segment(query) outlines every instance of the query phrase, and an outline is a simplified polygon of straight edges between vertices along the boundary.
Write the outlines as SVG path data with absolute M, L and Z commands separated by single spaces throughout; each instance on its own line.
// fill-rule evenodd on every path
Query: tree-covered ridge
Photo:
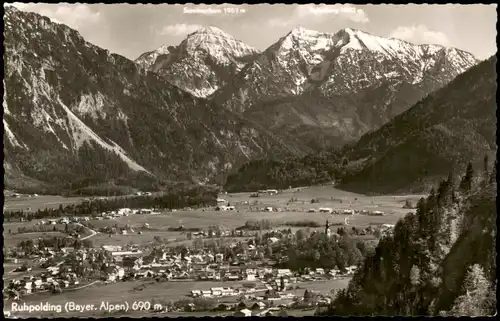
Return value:
M 367 257 L 363 265 L 354 276 L 347 289 L 340 291 L 326 315 L 491 315 L 495 313 L 496 273 L 496 171 L 485 169 L 475 174 L 470 164 L 460 182 L 455 181 L 451 174 L 447 180 L 441 182 L 437 190 L 433 190 L 428 198 L 419 200 L 416 214 L 408 214 L 396 224 L 393 234 L 382 238 L 373 255 Z
M 314 184 L 332 181 L 340 182 L 340 188 L 363 193 L 387 193 L 428 191 L 435 183 L 445 178 L 450 168 L 462 168 L 469 160 L 480 161 L 485 154 L 494 154 L 496 147 L 496 58 L 492 57 L 463 73 L 443 88 L 431 94 L 411 108 L 377 130 L 366 134 L 356 143 L 338 150 L 310 155 L 299 159 L 291 159 L 284 161 L 271 161 L 267 160 L 255 161 L 245 165 L 227 179 L 226 188 L 233 191 L 253 190 L 257 187 L 276 188 Z
M 252 161 L 244 165 L 235 173 L 229 176 L 226 181 L 225 187 L 229 192 L 254 191 L 259 189 L 274 188 L 287 188 L 290 186 L 301 186 L 319 184 L 331 181 L 341 173 L 340 159 L 335 152 L 324 152 L 316 155 L 311 155 L 298 159 L 276 160 L 260 160 Z

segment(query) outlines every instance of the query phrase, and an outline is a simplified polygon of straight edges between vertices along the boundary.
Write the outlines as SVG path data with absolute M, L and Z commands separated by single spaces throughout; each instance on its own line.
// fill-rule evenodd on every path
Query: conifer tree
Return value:
M 494 311 L 496 302 L 492 298 L 490 284 L 485 275 L 483 268 L 479 264 L 475 264 L 470 267 L 467 273 L 463 284 L 465 293 L 456 299 L 450 313 L 455 316 L 486 316 Z
M 469 162 L 467 166 L 466 172 L 461 181 L 460 186 L 460 191 L 464 193 L 468 193 L 471 191 L 472 187 L 472 182 L 474 174 L 473 168 L 471 162 Z
M 492 183 L 496 181 L 496 173 L 497 161 L 496 159 L 492 169 L 490 176 L 490 180 L 489 178 L 490 183 Z
M 483 161 L 483 170 L 485 178 L 489 177 L 488 176 L 489 170 L 489 159 L 488 155 L 485 155 Z

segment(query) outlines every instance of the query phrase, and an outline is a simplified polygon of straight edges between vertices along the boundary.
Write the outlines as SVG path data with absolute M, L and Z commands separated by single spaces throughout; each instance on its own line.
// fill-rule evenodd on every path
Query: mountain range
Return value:
M 491 159 L 496 159 L 496 87 L 496 57 L 491 57 L 458 76 L 444 87 L 430 94 L 408 110 L 397 116 L 380 128 L 364 135 L 356 142 L 338 149 L 310 155 L 305 157 L 280 161 L 272 160 L 260 160 L 247 163 L 236 172 L 229 176 L 225 186 L 228 191 L 239 191 L 269 188 L 284 188 L 336 181 L 337 186 L 342 189 L 363 193 L 397 193 L 429 191 L 433 185 L 451 173 L 455 175 L 463 170 L 468 162 L 481 163 L 486 155 Z
M 377 37 L 358 30 L 345 29 L 332 34 L 296 28 L 262 52 L 247 45 L 215 27 L 205 27 L 191 34 L 177 46 L 164 45 L 157 50 L 146 52 L 133 61 L 86 42 L 77 31 L 39 15 L 5 7 L 4 76 L 4 152 L 5 186 L 58 192 L 65 190 L 82 192 L 90 186 L 111 190 L 123 187 L 154 188 L 179 180 L 201 183 L 218 182 L 234 169 L 250 160 L 264 158 L 281 159 L 302 156 L 326 148 L 352 143 L 364 134 L 379 128 L 430 93 L 442 87 L 458 75 L 478 62 L 472 55 L 461 50 L 434 45 L 415 45 L 400 40 Z
M 140 55 L 136 62 L 165 76 L 167 80 L 193 93 L 200 94 L 233 111 L 264 125 L 278 135 L 286 134 L 298 138 L 303 148 L 310 147 L 314 149 L 341 145 L 358 139 L 362 134 L 379 127 L 417 102 L 431 92 L 438 89 L 477 62 L 471 54 L 457 49 L 434 45 L 416 45 L 401 40 L 378 37 L 359 30 L 347 28 L 334 33 L 324 33 L 297 27 L 261 53 L 220 30 L 212 27 L 202 29 L 191 34 L 177 48 L 169 47 L 167 54 L 163 45 L 159 50 Z M 198 82 L 198 75 L 205 77 L 213 81 Z M 193 69 L 198 73 L 195 77 L 191 76 Z

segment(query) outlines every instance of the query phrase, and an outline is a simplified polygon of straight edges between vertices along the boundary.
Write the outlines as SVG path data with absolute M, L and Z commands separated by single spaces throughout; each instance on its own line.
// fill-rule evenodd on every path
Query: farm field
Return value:
M 402 208 L 406 200 L 416 203 L 422 195 L 392 196 L 367 196 L 339 190 L 331 186 L 316 186 L 286 190 L 276 195 L 263 195 L 257 198 L 250 197 L 251 193 L 239 193 L 220 196 L 236 207 L 236 211 L 217 211 L 210 209 L 181 210 L 153 215 L 132 215 L 110 220 L 93 220 L 89 222 L 97 228 L 108 226 L 112 227 L 116 225 L 122 227 L 128 225 L 137 232 L 146 222 L 153 230 L 142 230 L 142 234 L 132 233 L 125 235 L 115 235 L 97 234 L 90 239 L 95 246 L 110 244 L 127 244 L 131 243 L 142 244 L 153 242 L 156 235 L 165 240 L 179 240 L 168 245 L 173 246 L 191 243 L 182 232 L 168 231 L 168 228 L 182 225 L 187 228 L 205 228 L 211 225 L 217 225 L 224 229 L 233 229 L 244 225 L 246 221 L 266 219 L 274 223 L 275 227 L 283 226 L 286 222 L 306 220 L 314 221 L 322 225 L 328 220 L 331 225 L 344 225 L 346 218 L 349 226 L 364 227 L 371 225 L 394 224 L 411 210 Z M 323 213 L 306 213 L 310 208 L 328 207 L 340 210 L 344 209 L 377 210 L 385 212 L 385 216 L 351 215 L 335 215 Z M 84 198 L 66 198 L 54 196 L 40 196 L 36 198 L 26 198 L 32 208 L 34 203 L 45 206 L 51 204 L 57 207 L 59 201 L 68 202 L 78 202 Z M 4 237 L 6 246 L 11 246 L 28 237 L 39 237 L 43 235 L 9 235 L 5 232 Z M 15 231 L 22 226 L 33 226 L 37 220 L 31 222 L 20 222 L 4 223 L 4 231 Z M 287 210 L 279 212 L 268 212 L 256 211 L 268 206 L 276 207 Z M 22 199 L 12 199 L 5 202 L 13 204 Z M 312 198 L 318 199 L 319 203 L 310 204 Z M 300 228 L 292 227 L 293 231 Z M 293 197 L 295 202 L 289 202 Z
M 305 289 L 316 291 L 320 293 L 325 295 L 329 294 L 332 289 L 338 290 L 341 289 L 346 288 L 348 284 L 352 277 L 348 277 L 344 278 L 341 278 L 333 280 L 317 281 L 313 281 L 303 282 L 296 284 L 301 288 L 288 291 L 286 293 L 292 293 L 295 295 L 300 296 L 304 294 Z
M 76 204 L 82 202 L 85 197 L 66 197 L 51 195 L 41 195 L 34 197 L 30 197 L 24 196 L 17 198 L 10 197 L 6 197 L 4 201 L 4 210 L 26 210 L 29 208 L 34 211 L 39 209 L 52 208 L 58 208 L 61 203 L 64 206 L 72 204 Z
M 141 245 L 150 243 L 155 242 L 154 238 L 157 236 L 162 238 L 162 240 L 169 240 L 173 241 L 175 239 L 182 238 L 183 241 L 188 241 L 184 235 L 180 236 L 180 232 L 158 231 L 143 231 L 143 234 L 134 233 L 130 233 L 126 235 L 116 234 L 112 235 L 101 233 L 99 233 L 88 240 L 91 240 L 94 247 L 100 247 L 104 245 L 119 245 L 134 244 Z M 181 242 L 175 242 L 176 245 Z
M 330 186 L 319 186 L 306 188 L 286 190 L 279 194 L 271 196 L 261 196 L 257 198 L 251 198 L 249 193 L 239 193 L 222 195 L 220 196 L 236 207 L 236 211 L 217 211 L 210 209 L 198 209 L 186 211 L 181 210 L 154 215 L 132 215 L 111 220 L 91 221 L 97 227 L 112 226 L 116 224 L 120 226 L 128 225 L 132 228 L 142 227 L 146 222 L 157 230 L 165 229 L 182 225 L 189 228 L 202 228 L 212 225 L 217 225 L 223 228 L 233 229 L 244 225 L 246 221 L 266 219 L 274 222 L 278 226 L 290 221 L 311 220 L 323 225 L 327 219 L 332 224 L 344 224 L 346 215 L 335 215 L 323 213 L 306 213 L 312 208 L 328 207 L 341 210 L 345 209 L 374 210 L 384 211 L 386 215 L 380 216 L 354 215 L 349 217 L 349 225 L 358 226 L 378 225 L 388 223 L 393 224 L 411 210 L 403 208 L 405 201 L 410 200 L 415 204 L 422 195 L 394 196 L 368 196 L 341 191 Z M 268 206 L 278 207 L 285 210 L 278 212 L 264 212 L 255 210 Z M 310 204 L 312 198 L 318 199 L 319 203 Z M 292 197 L 298 201 L 288 203 Z

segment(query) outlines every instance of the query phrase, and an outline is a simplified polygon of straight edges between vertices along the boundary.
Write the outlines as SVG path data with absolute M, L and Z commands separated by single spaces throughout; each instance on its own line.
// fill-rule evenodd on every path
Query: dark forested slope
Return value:
M 451 177 L 447 181 L 442 181 L 437 190 L 433 190 L 428 198 L 419 200 L 417 214 L 409 214 L 397 223 L 392 234 L 382 239 L 372 256 L 367 257 L 363 265 L 354 276 L 347 289 L 340 291 L 326 315 L 465 315 L 474 316 L 494 314 L 496 305 L 495 297 L 496 287 L 496 197 L 497 193 L 496 178 L 496 171 L 491 168 L 473 171 L 470 164 L 460 183 L 454 181 Z

